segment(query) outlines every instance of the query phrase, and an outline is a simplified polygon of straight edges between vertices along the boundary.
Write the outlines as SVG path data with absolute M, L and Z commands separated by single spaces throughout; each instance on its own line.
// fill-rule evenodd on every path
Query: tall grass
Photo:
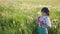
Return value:
M 26 4 L 23 3 L 23 1 L 19 2 L 18 3 L 16 2 L 17 4 L 15 5 L 14 3 L 10 5 L 7 5 L 7 6 L 2 6 L 0 5 L 0 34 L 38 34 L 38 24 L 37 24 L 37 17 L 40 15 L 40 10 L 41 10 L 41 7 L 38 6 L 39 3 L 39 0 L 37 4 L 36 1 L 35 2 L 25 1 L 24 2 L 27 2 Z M 51 10 L 50 10 L 51 12 L 50 13 L 51 22 L 52 22 L 52 27 L 49 29 L 49 34 L 60 34 L 60 11 L 56 9 L 54 9 L 51 7 Z M 34 6 L 34 5 L 37 5 L 37 6 Z M 18 3 L 20 3 L 19 5 Z M 30 3 L 29 2 L 30 2 Z M 29 3 L 29 4 L 28 3 Z M 47 3 L 46 4 L 47 4 Z M 14 4 L 14 5 L 13 4 Z M 49 5 L 49 4 L 48 4 Z

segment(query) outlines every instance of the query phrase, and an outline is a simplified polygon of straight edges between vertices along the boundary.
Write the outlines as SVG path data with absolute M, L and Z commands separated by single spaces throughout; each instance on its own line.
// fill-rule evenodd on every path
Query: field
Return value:
M 52 24 L 52 26 L 49 30 L 49 34 L 60 34 L 60 0 L 0 0 L 0 34 L 38 34 L 38 29 L 37 18 L 40 14 L 41 16 L 41 8 L 44 7 L 48 7 L 50 10 L 50 17 Z

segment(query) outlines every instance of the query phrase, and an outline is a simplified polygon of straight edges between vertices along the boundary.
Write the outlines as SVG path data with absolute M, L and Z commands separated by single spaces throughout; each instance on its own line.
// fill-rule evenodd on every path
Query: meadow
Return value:
M 50 18 L 52 23 L 52 27 L 50 28 L 48 32 L 50 33 L 48 34 L 60 34 L 60 0 L 0 0 L 0 34 L 38 34 L 38 30 L 37 17 L 41 15 L 41 8 L 44 7 L 48 7 L 50 10 Z

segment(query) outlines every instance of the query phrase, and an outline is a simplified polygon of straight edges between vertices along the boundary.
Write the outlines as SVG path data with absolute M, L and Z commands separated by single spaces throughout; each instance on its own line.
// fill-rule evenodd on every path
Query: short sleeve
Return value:
M 51 27 L 51 22 L 48 16 L 45 20 L 46 25 L 50 27 Z
M 38 16 L 38 24 L 40 21 L 40 16 Z
M 39 15 L 37 20 L 38 22 L 39 27 L 40 25 L 40 16 Z

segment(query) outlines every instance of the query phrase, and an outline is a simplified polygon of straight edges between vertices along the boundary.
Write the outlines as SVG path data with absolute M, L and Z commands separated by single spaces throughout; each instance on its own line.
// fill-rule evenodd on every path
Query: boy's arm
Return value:
M 49 29 L 50 27 L 41 21 L 40 20 L 40 25 L 45 27 Z

